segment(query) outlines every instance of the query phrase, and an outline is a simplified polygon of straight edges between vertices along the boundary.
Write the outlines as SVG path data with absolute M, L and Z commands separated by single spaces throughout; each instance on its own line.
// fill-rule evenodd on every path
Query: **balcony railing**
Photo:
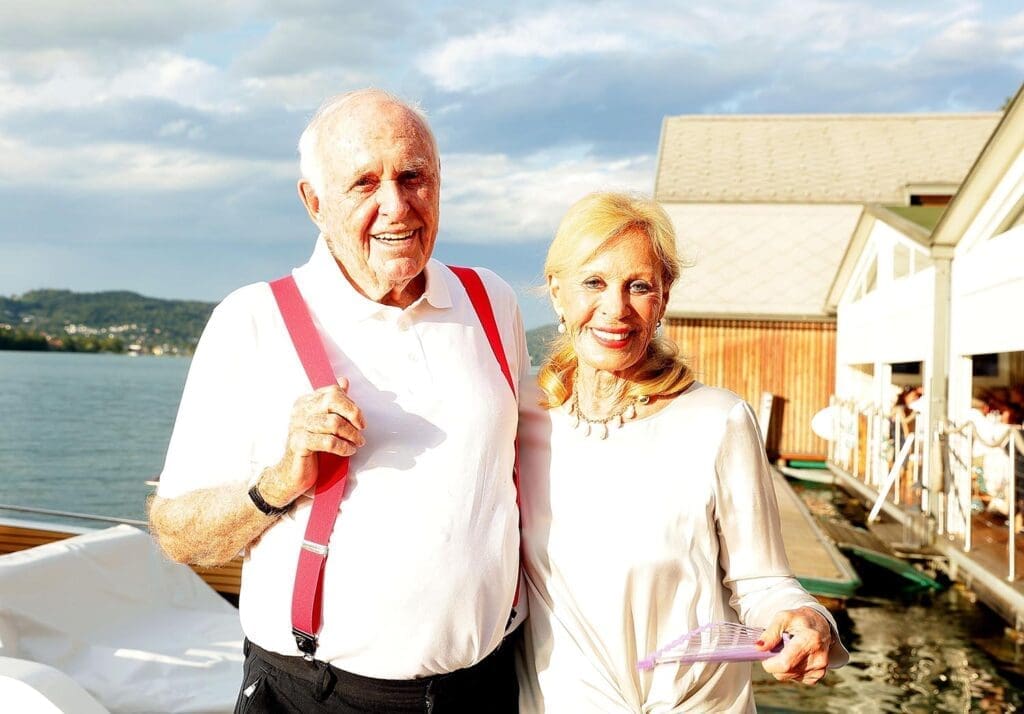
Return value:
M 833 397 L 833 438 L 829 443 L 829 462 L 863 483 L 909 514 L 923 514 L 929 517 L 937 534 L 951 537 L 966 553 L 975 548 L 974 537 L 978 519 L 986 513 L 987 547 L 1005 542 L 1006 579 L 1016 581 L 1016 544 L 1021 523 L 1021 500 L 1024 496 L 1024 437 L 1021 426 L 995 423 L 983 419 L 955 424 L 943 422 L 929 434 L 924 414 L 905 420 L 872 406 L 865 407 Z M 941 491 L 935 499 L 929 497 L 928 484 L 941 484 Z M 997 525 L 1005 517 L 1005 525 Z

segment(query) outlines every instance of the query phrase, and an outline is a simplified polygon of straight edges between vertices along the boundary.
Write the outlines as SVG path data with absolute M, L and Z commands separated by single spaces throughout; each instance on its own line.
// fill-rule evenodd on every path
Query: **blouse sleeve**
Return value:
M 829 622 L 833 632 L 833 644 L 830 654 L 830 666 L 840 666 L 848 660 L 848 653 L 839 641 L 836 624 L 829 611 L 804 590 L 792 573 L 784 547 L 777 501 L 766 455 L 754 414 L 746 402 L 739 402 L 729 411 L 716 463 L 717 475 L 715 501 L 716 524 L 720 546 L 720 560 L 724 575 L 723 584 L 731 590 L 730 602 L 743 623 L 764 628 L 778 612 L 808 606 L 820 612 Z

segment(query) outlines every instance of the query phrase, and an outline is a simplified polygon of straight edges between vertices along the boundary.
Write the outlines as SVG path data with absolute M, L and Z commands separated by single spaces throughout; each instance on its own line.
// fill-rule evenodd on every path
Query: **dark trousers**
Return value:
M 519 693 L 514 664 L 516 644 L 523 628 L 518 628 L 492 653 L 476 665 L 451 673 L 409 680 L 385 680 L 366 677 L 344 671 L 320 661 L 308 662 L 300 657 L 286 656 L 266 651 L 246 640 L 244 645 L 245 661 L 242 687 L 235 708 L 235 714 L 301 714 L 327 712 L 338 714 L 394 713 L 453 714 L 486 712 L 497 714 L 517 714 Z

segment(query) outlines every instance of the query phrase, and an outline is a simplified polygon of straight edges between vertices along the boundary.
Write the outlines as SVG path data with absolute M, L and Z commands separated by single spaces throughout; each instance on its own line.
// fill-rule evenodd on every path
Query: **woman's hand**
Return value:
M 829 622 L 821 613 L 811 607 L 803 607 L 793 610 L 782 611 L 775 616 L 763 633 L 758 648 L 768 651 L 775 648 L 782 640 L 782 632 L 788 633 L 792 637 L 780 653 L 762 662 L 763 669 L 781 681 L 794 681 L 809 685 L 814 684 L 824 677 L 826 673 L 833 636 Z

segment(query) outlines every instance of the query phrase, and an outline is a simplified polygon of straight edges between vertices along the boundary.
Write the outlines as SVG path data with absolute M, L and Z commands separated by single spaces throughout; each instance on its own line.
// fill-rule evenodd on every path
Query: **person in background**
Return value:
M 302 134 L 299 197 L 320 233 L 309 261 L 291 273 L 323 339 L 338 384 L 312 391 L 267 283 L 252 284 L 231 294 L 215 310 L 195 352 L 150 517 L 152 531 L 167 554 L 178 562 L 215 565 L 245 552 L 239 605 L 247 658 L 237 712 L 509 712 L 518 709 L 513 640 L 523 613 L 509 621 L 518 579 L 519 520 L 513 474 L 517 405 L 463 286 L 449 268 L 431 258 L 439 222 L 440 162 L 434 137 L 422 113 L 380 90 L 361 90 L 327 100 Z M 289 619 L 299 551 L 321 547 L 304 541 L 321 453 L 350 458 L 350 474 L 329 547 L 323 578 L 322 626 L 310 655 L 303 657 Z M 479 270 L 505 349 L 512 382 L 519 380 L 529 367 L 521 319 L 513 291 L 490 271 Z
M 830 615 L 799 585 L 788 565 L 769 468 L 754 414 L 746 403 L 730 392 L 698 383 L 671 343 L 657 336 L 670 291 L 680 272 L 672 223 L 655 201 L 628 195 L 598 192 L 570 207 L 549 249 L 544 274 L 562 334 L 539 374 L 539 392 L 521 398 L 520 441 L 524 558 L 532 610 L 520 665 L 521 712 L 575 713 L 700 711 L 754 712 L 749 663 L 664 665 L 640 672 L 637 661 L 688 631 L 720 620 L 763 627 L 759 648 L 773 650 L 787 631 L 790 642 L 763 665 L 779 679 L 813 683 L 849 658 Z

